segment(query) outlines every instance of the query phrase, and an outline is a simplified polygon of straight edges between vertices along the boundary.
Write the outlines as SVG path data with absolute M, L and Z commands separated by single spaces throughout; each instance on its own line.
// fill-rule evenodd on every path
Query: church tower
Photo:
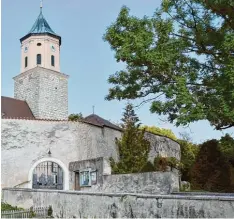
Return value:
M 29 33 L 20 39 L 21 45 L 21 69 L 20 74 L 13 78 L 15 82 L 14 87 L 14 98 L 21 100 L 25 100 L 28 104 L 35 118 L 42 119 L 50 119 L 59 120 L 68 118 L 68 76 L 60 72 L 60 55 L 61 37 L 53 31 L 44 17 L 42 11 L 42 5 L 41 3 L 40 13 Z

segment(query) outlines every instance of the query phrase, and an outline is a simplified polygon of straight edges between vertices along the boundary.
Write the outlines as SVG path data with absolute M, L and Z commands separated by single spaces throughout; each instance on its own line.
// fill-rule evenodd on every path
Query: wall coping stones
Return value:
M 29 192 L 54 193 L 63 194 L 80 195 L 101 196 L 109 196 L 114 197 L 112 196 L 118 197 L 133 196 L 137 198 L 142 198 L 163 199 L 176 199 L 197 200 L 205 200 L 230 201 L 234 201 L 234 194 L 230 195 L 230 193 L 226 193 L 229 194 L 228 196 L 220 195 L 211 195 L 212 193 L 201 195 L 194 195 L 190 194 L 189 196 L 184 194 L 185 193 L 180 193 L 165 195 L 155 195 L 136 193 L 113 193 L 95 192 L 73 191 L 53 190 L 49 190 L 39 189 L 41 190 L 34 189 L 14 188 L 2 188 L 3 191 L 10 191 Z M 216 194 L 218 193 L 213 193 Z
M 106 128 L 113 129 L 113 128 L 105 126 L 101 126 L 93 124 L 90 122 L 85 121 L 83 120 L 73 121 L 61 119 L 61 120 L 50 119 L 46 119 L 30 118 L 15 118 L 5 117 L 1 119 L 4 120 L 17 120 L 15 121 L 19 120 L 30 121 L 34 121 L 41 122 L 39 121 L 46 122 L 61 122 L 74 123 L 78 123 L 78 122 L 87 124 L 97 127 L 102 128 Z M 166 138 L 170 140 L 175 142 L 180 145 L 181 144 L 177 141 L 167 136 L 162 135 L 153 133 L 148 131 L 145 132 L 153 135 Z M 116 131 L 123 132 L 119 130 L 118 130 Z M 114 130 L 116 130 L 115 128 Z
M 150 131 L 144 131 L 147 133 L 157 136 L 164 137 L 177 143 L 180 145 L 179 141 L 176 140 L 167 136 L 159 134 L 156 134 Z
M 14 80 L 21 77 L 22 76 L 24 76 L 33 72 L 34 73 L 36 71 L 40 71 L 44 69 L 45 69 L 49 72 L 53 74 L 62 76 L 66 78 L 70 78 L 68 77 L 70 76 L 63 73 L 57 71 L 51 70 L 53 69 L 49 69 L 42 67 L 39 66 L 35 67 L 19 74 L 17 76 L 13 77 Z

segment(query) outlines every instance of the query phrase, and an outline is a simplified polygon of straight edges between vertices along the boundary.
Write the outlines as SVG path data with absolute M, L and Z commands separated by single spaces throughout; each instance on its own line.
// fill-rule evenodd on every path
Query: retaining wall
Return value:
M 37 207 L 46 207 L 51 205 L 53 209 L 53 216 L 61 218 L 86 218 L 90 217 L 103 218 L 118 218 L 122 217 L 133 218 L 213 218 L 234 218 L 234 196 L 191 195 L 153 195 L 121 193 L 96 193 L 64 191 L 42 190 L 18 189 L 2 189 L 2 201 L 6 202 L 12 205 L 27 208 L 32 206 Z

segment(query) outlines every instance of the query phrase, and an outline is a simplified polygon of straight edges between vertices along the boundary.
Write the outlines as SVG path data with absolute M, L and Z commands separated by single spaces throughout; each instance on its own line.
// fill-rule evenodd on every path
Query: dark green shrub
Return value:
M 163 171 L 163 172 L 167 170 L 168 164 L 167 158 L 165 157 L 157 156 L 159 157 L 155 157 L 154 162 L 154 166 L 157 172 L 158 171 Z
M 155 168 L 153 164 L 151 163 L 153 162 L 148 161 L 145 166 L 141 169 L 141 172 L 154 172 L 155 170 Z
M 49 206 L 48 211 L 48 216 L 51 217 L 52 217 L 53 213 L 52 206 Z

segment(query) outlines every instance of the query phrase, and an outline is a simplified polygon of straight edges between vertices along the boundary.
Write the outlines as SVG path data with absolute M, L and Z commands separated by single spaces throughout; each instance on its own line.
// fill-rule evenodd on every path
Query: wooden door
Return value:
M 80 190 L 79 176 L 79 172 L 75 172 L 75 190 Z

